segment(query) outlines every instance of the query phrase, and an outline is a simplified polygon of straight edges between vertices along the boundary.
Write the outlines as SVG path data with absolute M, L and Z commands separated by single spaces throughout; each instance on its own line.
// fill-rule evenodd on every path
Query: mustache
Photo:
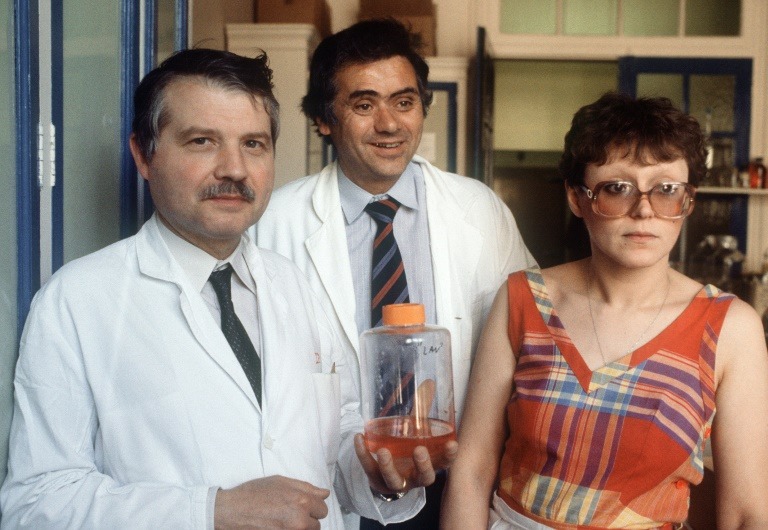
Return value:
M 201 200 L 212 199 L 222 195 L 226 195 L 229 196 L 234 194 L 238 195 L 249 202 L 253 202 L 255 199 L 255 193 L 248 185 L 241 181 L 226 181 L 219 184 L 212 185 L 205 189 L 201 193 Z

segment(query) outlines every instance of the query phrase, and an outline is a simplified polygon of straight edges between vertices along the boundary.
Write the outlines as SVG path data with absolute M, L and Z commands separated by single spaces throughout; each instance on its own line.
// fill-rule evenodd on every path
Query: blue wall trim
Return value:
M 54 169 L 56 177 L 56 184 L 52 190 L 52 272 L 56 271 L 63 265 L 64 257 L 64 189 L 65 181 L 64 177 L 63 136 L 63 71 L 64 67 L 63 56 L 63 2 L 51 2 L 51 47 L 52 105 L 52 120 L 56 130 L 55 147 L 56 156 Z
M 131 122 L 133 115 L 133 93 L 138 83 L 140 31 L 140 5 L 139 0 L 121 0 L 121 62 L 122 66 L 121 79 L 121 92 L 120 177 L 120 237 L 124 238 L 135 234 L 138 229 L 138 195 L 136 169 L 128 145 L 131 132 Z
M 182 50 L 188 48 L 188 0 L 176 0 L 175 5 L 175 50 Z
M 142 73 L 142 77 L 157 65 L 158 31 L 157 23 L 158 17 L 158 6 L 156 0 L 145 0 L 144 39 L 144 70 Z M 148 220 L 151 216 L 154 210 L 154 206 L 151 199 L 148 183 L 142 179 L 138 185 L 142 186 L 141 216 L 142 222 Z
M 16 151 L 17 205 L 17 267 L 18 271 L 17 298 L 18 332 L 20 337 L 33 296 L 40 286 L 40 199 L 37 175 L 37 126 L 39 119 L 38 13 L 36 0 L 14 0 L 15 104 L 17 146 Z
M 144 43 L 144 53 L 143 58 L 144 66 L 142 76 L 149 72 L 155 65 L 157 54 L 157 18 L 158 8 L 156 0 L 144 0 L 144 33 L 143 37 Z

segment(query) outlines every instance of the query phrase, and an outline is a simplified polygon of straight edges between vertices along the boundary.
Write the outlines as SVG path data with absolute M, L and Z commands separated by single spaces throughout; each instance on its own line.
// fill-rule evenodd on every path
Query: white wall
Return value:
M 495 62 L 494 117 L 494 150 L 561 151 L 565 132 L 569 129 L 574 110 L 591 102 L 607 91 L 616 89 L 618 74 L 617 62 L 575 62 L 513 61 L 503 60 Z

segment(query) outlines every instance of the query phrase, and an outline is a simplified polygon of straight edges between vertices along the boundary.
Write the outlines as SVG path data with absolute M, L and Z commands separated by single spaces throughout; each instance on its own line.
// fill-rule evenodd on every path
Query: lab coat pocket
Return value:
M 341 402 L 339 373 L 313 373 L 312 378 L 318 415 L 320 435 L 320 440 L 322 444 L 327 465 L 331 466 L 335 464 L 337 459 L 340 445 L 340 432 Z

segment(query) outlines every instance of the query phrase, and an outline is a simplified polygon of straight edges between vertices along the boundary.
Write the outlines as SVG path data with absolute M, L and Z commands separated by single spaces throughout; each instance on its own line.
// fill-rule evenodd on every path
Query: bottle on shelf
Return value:
M 706 156 L 705 161 L 706 173 L 702 183 L 703 186 L 717 186 L 718 184 L 716 177 L 713 171 L 714 163 L 714 144 L 712 136 L 712 112 L 710 108 L 707 108 L 704 129 Z
M 764 188 L 766 185 L 766 168 L 763 162 L 763 157 L 758 157 L 750 161 L 748 168 L 749 178 L 749 188 L 755 189 Z

